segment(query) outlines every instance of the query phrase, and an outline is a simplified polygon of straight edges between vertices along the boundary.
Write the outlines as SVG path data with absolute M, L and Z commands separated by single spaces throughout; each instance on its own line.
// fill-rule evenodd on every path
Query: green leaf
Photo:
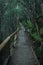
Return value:
M 40 30 L 40 34 L 43 34 L 43 26 Z
M 35 40 L 36 41 L 40 41 L 41 40 L 39 35 L 35 33 L 31 34 L 31 35 Z

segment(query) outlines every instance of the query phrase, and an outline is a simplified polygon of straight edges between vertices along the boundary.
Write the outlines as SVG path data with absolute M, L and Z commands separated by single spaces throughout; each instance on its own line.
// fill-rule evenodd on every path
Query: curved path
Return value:
M 34 57 L 34 55 L 32 51 L 30 39 L 29 41 L 28 36 L 26 36 L 26 33 L 24 31 L 23 26 L 19 32 L 19 33 L 18 37 L 19 35 L 18 39 L 17 46 L 18 47 L 14 48 L 14 52 L 12 57 L 9 63 L 7 64 L 10 65 L 37 65 L 36 61 Z

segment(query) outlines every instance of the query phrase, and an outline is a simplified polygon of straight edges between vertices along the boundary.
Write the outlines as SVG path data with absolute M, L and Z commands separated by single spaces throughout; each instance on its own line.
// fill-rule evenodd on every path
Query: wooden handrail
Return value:
M 17 30 L 6 38 L 0 45 L 0 51 L 4 48 L 2 47 L 6 47 L 5 46 L 10 39 L 19 31 L 19 28 L 17 28 Z

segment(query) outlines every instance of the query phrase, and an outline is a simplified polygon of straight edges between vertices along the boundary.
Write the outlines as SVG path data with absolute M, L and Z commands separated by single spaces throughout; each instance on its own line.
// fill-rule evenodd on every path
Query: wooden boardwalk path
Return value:
M 14 48 L 14 52 L 11 59 L 8 64 L 9 65 L 38 65 L 34 56 L 33 52 L 32 51 L 30 39 L 29 39 L 27 35 L 26 37 L 26 33 L 25 33 L 23 28 L 21 28 L 20 32 L 19 30 L 19 34 L 18 37 L 19 35 L 18 39 L 17 46 L 18 47 Z

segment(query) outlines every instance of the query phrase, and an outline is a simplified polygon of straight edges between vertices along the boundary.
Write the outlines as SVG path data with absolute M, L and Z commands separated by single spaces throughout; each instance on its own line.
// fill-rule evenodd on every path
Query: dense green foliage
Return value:
M 31 34 L 31 35 L 34 39 L 36 41 L 41 41 L 41 39 L 39 35 L 35 33 Z
M 27 29 L 27 30 L 32 38 L 34 38 L 35 41 L 41 41 L 41 39 L 39 35 L 38 33 L 37 35 L 37 31 L 35 26 L 34 23 L 33 24 L 31 20 L 27 20 L 27 23 L 26 21 L 25 25 Z
M 0 19 L 1 17 L 0 24 L 0 40 L 3 40 L 9 35 L 14 32 L 17 28 L 18 24 L 17 18 L 17 14 L 15 12 L 15 6 L 17 5 L 16 2 L 18 1 L 14 0 L 0 0 L 0 9 L 1 7 L 0 12 L 1 16 Z M 2 38 L 3 39 L 1 39 L 1 38 Z

